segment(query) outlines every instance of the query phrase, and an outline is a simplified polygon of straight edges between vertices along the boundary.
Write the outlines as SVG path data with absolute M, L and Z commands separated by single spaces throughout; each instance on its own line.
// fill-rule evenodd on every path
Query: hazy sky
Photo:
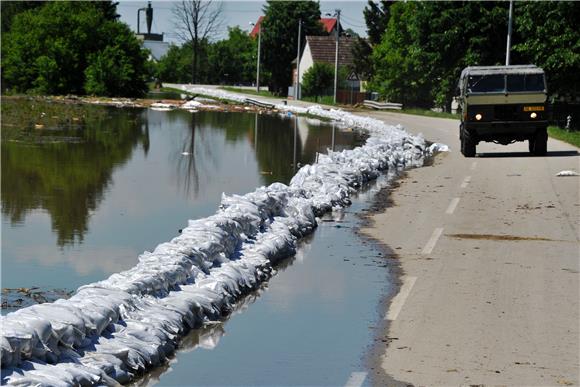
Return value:
M 227 27 L 239 25 L 244 30 L 251 30 L 250 22 L 255 22 L 262 13 L 262 9 L 266 1 L 241 1 L 225 0 L 224 5 L 224 23 L 217 38 L 218 40 L 227 37 Z M 341 24 L 345 29 L 350 28 L 362 36 L 366 36 L 366 28 L 362 12 L 367 2 L 362 1 L 320 1 L 320 8 L 323 16 L 327 13 L 334 13 L 335 8 L 341 9 Z M 174 1 L 151 1 L 154 12 L 152 33 L 165 33 L 165 41 L 172 42 L 177 42 L 177 38 L 174 32 L 174 23 L 171 10 L 174 5 Z M 147 1 L 120 0 L 117 9 L 122 21 L 128 24 L 133 30 L 137 31 L 137 9 L 147 7 Z M 144 13 L 141 13 L 141 31 L 146 31 L 146 24 L 144 20 Z

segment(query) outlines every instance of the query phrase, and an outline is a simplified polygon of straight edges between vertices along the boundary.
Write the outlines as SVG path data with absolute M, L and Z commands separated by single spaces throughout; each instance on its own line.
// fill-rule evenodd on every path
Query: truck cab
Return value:
M 506 145 L 518 141 L 529 141 L 529 152 L 535 155 L 545 155 L 547 151 L 547 91 L 545 75 L 542 69 L 534 65 L 515 65 L 513 66 L 487 66 L 467 67 L 462 71 L 458 85 L 459 97 L 459 107 L 461 111 L 461 119 L 459 135 L 461 143 L 461 152 L 466 157 L 474 157 L 476 153 L 476 146 L 481 141 L 492 142 Z

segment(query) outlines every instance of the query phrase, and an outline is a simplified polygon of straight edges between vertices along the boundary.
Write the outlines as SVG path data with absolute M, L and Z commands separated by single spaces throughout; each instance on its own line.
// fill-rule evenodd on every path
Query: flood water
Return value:
M 111 274 L 135 266 L 139 254 L 173 238 L 188 220 L 209 216 L 217 210 L 223 192 L 243 194 L 276 181 L 288 183 L 294 173 L 294 161 L 297 165 L 314 162 L 317 152 L 324 152 L 333 145 L 336 150 L 351 148 L 364 140 L 360 133 L 336 129 L 331 124 L 308 118 L 273 114 L 174 111 L 160 112 L 147 109 L 122 109 L 111 107 L 68 105 L 35 101 L 2 99 L 1 203 L 2 209 L 2 288 L 74 289 L 82 285 L 106 278 Z
M 368 369 L 367 357 L 371 345 L 380 331 L 381 324 L 380 301 L 393 292 L 389 258 L 372 242 L 354 233 L 361 220 L 357 215 L 365 212 L 375 191 L 387 182 L 384 178 L 371 191 L 354 198 L 352 205 L 340 213 L 326 215 L 316 231 L 300 243 L 296 256 L 288 259 L 277 267 L 278 273 L 258 291 L 241 300 L 233 314 L 224 322 L 193 331 L 183 340 L 176 355 L 167 365 L 157 368 L 134 383 L 134 387 L 158 385 L 169 386 L 344 386 L 353 372 L 375 372 Z M 370 375 L 365 378 L 363 385 L 370 385 L 372 380 Z
M 288 183 L 298 166 L 315 161 L 316 153 L 332 148 L 339 150 L 363 144 L 365 135 L 310 118 L 272 114 L 174 111 L 160 112 L 144 109 L 127 109 L 7 100 L 2 102 L 2 288 L 34 287 L 71 290 L 136 265 L 138 254 L 174 237 L 188 220 L 213 215 L 219 204 L 222 192 L 243 194 L 276 181 Z M 261 289 L 242 300 L 233 314 L 224 322 L 191 332 L 182 342 L 180 350 L 170 363 L 149 373 L 135 384 L 186 385 L 344 385 L 352 372 L 365 371 L 364 358 L 381 318 L 377 311 L 381 298 L 390 291 L 388 265 L 378 248 L 353 232 L 360 220 L 355 216 L 368 206 L 371 194 L 366 192 L 341 213 L 328 214 L 314 233 L 301 242 L 297 254 L 278 265 L 278 273 Z

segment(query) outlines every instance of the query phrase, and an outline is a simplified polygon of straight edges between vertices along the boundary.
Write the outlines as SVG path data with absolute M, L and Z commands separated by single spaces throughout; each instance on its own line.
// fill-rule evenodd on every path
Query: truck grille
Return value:
M 518 105 L 495 105 L 494 108 L 494 120 L 509 121 L 518 120 L 520 115 L 520 111 L 521 107 Z

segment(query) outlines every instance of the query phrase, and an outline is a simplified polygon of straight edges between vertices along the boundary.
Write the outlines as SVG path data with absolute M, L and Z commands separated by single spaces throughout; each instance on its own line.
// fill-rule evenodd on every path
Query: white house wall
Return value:
M 299 74 L 299 80 L 302 85 L 303 81 L 303 77 L 305 72 L 314 64 L 309 44 L 307 42 L 303 53 L 300 61 L 299 68 L 300 73 Z

